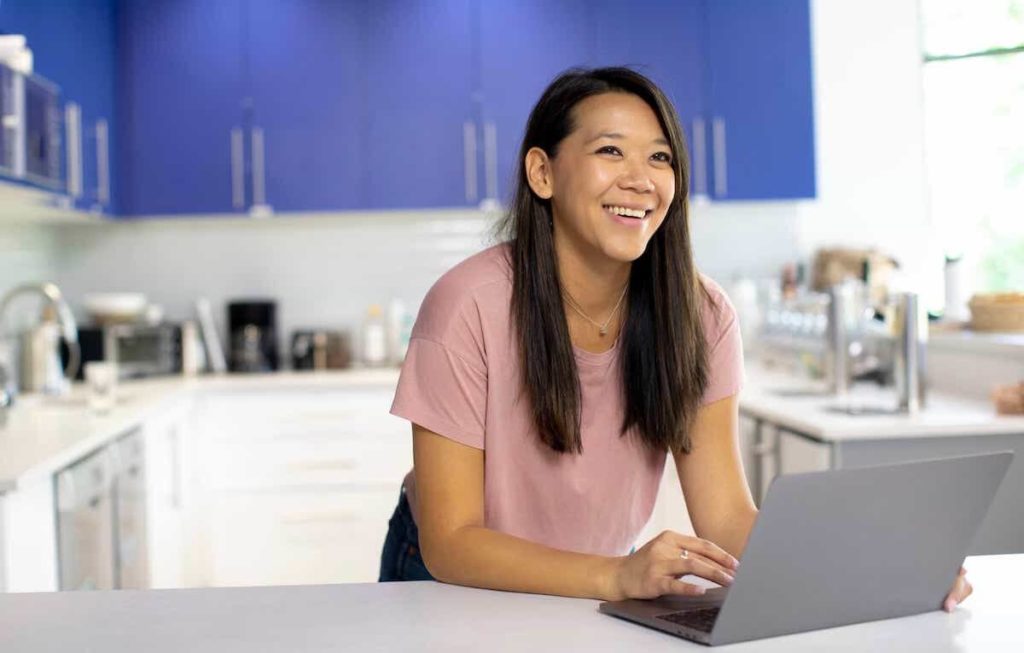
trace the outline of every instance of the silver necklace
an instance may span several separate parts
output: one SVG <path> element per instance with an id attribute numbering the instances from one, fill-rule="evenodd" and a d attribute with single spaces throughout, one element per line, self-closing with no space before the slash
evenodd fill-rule
<path id="1" fill-rule="evenodd" d="M 598 328 L 600 336 L 604 337 L 607 333 L 607 327 L 617 312 L 623 301 L 629 286 L 628 281 L 623 289 L 618 301 L 603 324 L 600 324 L 587 315 L 565 287 L 562 285 L 562 290 L 568 303 L 579 315 Z"/>

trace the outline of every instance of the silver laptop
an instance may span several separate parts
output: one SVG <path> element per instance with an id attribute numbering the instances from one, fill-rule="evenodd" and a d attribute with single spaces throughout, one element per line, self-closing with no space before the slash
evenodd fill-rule
<path id="1" fill-rule="evenodd" d="M 772 482 L 731 587 L 715 588 L 700 597 L 666 596 L 652 600 L 630 600 L 601 603 L 600 611 L 705 644 L 718 645 L 939 610 L 1012 459 L 1012 451 L 874 467 L 781 476 Z"/>

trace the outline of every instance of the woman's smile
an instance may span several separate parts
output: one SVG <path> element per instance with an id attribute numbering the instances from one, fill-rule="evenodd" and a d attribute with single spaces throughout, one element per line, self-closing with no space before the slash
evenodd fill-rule
<path id="1" fill-rule="evenodd" d="M 638 208 L 633 208 L 622 205 L 603 205 L 603 210 L 616 222 L 627 227 L 636 228 L 644 225 L 644 221 L 648 220 L 652 212 L 652 209 Z"/>

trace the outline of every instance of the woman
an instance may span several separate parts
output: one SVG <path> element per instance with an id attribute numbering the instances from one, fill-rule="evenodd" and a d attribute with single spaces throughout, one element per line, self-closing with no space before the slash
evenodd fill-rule
<path id="1" fill-rule="evenodd" d="M 427 294 L 416 323 L 391 412 L 413 422 L 414 470 L 406 477 L 382 556 L 381 581 L 430 579 L 487 588 L 610 600 L 704 593 L 700 587 L 678 580 L 687 573 L 729 586 L 757 514 L 742 471 L 737 442 L 738 394 L 743 376 L 742 349 L 735 311 L 719 286 L 696 271 L 691 252 L 687 205 L 689 174 L 683 134 L 671 103 L 650 80 L 627 68 L 566 71 L 547 88 L 528 119 L 512 207 L 502 226 L 508 241 L 471 257 L 445 274 Z M 697 537 L 666 531 L 633 552 L 631 548 L 651 513 L 668 453 L 673 457 Z M 961 601 L 971 590 L 961 574 L 949 599 Z"/>

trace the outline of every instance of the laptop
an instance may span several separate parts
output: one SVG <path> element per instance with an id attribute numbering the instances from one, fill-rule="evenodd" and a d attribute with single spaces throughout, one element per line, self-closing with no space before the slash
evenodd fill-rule
<path id="1" fill-rule="evenodd" d="M 940 610 L 973 539 L 1013 458 L 1012 451 L 871 467 L 779 476 L 771 484 L 731 587 L 709 589 L 705 595 L 696 597 L 669 595 L 653 600 L 633 599 L 599 604 L 599 611 L 704 644 L 719 645 Z"/>

